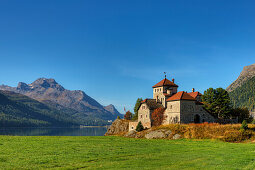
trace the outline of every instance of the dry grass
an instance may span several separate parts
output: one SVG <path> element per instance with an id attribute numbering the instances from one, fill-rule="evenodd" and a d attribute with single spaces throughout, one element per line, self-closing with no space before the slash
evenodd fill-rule
<path id="1" fill-rule="evenodd" d="M 255 140 L 255 125 L 251 124 L 249 124 L 249 129 L 245 131 L 244 130 L 240 130 L 241 124 L 226 124 L 224 125 L 216 123 L 202 123 L 200 124 L 179 124 L 163 125 L 156 127 L 154 127 L 150 130 L 167 129 L 168 129 L 172 131 L 172 135 L 176 134 L 180 134 L 183 138 L 192 139 L 219 139 L 223 141 L 230 142 L 240 142 L 246 140 Z"/>

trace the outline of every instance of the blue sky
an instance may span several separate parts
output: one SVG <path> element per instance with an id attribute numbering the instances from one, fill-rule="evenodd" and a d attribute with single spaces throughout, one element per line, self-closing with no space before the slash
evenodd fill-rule
<path id="1" fill-rule="evenodd" d="M 175 1 L 149 0 L 77 0 L 73 1 L 57 0 L 14 0 L 10 1 L 0 0 L 0 84 L 16 86 L 19 81 L 30 83 L 40 77 L 53 78 L 67 89 L 84 91 L 104 105 L 113 104 L 123 113 L 123 107 L 132 110 L 137 97 L 152 98 L 152 86 L 164 78 L 163 72 L 167 72 L 168 79 L 174 78 L 179 86 L 179 90 L 190 91 L 193 87 L 202 92 L 209 87 L 221 87 L 225 88 L 236 79 L 244 66 L 255 63 L 255 1 L 219 0 L 210 1 L 184 0 Z"/>

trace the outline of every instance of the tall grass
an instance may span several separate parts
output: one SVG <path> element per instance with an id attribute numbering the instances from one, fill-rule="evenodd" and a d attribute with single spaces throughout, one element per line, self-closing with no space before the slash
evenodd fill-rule
<path id="1" fill-rule="evenodd" d="M 183 138 L 192 139 L 219 139 L 223 141 L 232 142 L 239 142 L 245 140 L 251 140 L 255 139 L 255 125 L 251 124 L 249 124 L 249 129 L 247 130 L 240 130 L 241 126 L 241 124 L 226 124 L 224 125 L 216 123 L 209 123 L 205 122 L 207 123 L 195 124 L 180 124 L 162 125 L 157 127 L 153 127 L 152 130 L 164 129 L 168 129 L 172 131 L 172 135 L 176 134 L 180 134 Z"/>

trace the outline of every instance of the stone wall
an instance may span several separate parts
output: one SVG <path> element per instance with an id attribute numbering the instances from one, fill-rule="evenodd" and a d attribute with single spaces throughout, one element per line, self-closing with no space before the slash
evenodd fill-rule
<path id="1" fill-rule="evenodd" d="M 180 123 L 180 101 L 171 101 L 167 102 L 167 107 L 164 114 L 164 120 L 162 124 L 166 125 L 169 124 Z"/>
<path id="2" fill-rule="evenodd" d="M 138 122 L 129 122 L 129 131 L 135 130 L 137 126 Z"/>
<path id="3" fill-rule="evenodd" d="M 143 125 L 147 123 L 151 124 L 151 112 L 146 103 L 143 103 L 140 107 L 138 111 L 138 123 L 140 120 Z"/>
<path id="4" fill-rule="evenodd" d="M 192 101 L 184 100 L 182 101 L 181 102 L 181 113 L 180 122 L 183 123 L 199 123 L 208 122 L 210 123 L 215 121 L 213 116 L 212 116 L 205 110 L 204 110 L 202 105 L 197 105 L 195 101 Z M 195 117 L 197 117 L 197 122 L 195 122 Z"/>

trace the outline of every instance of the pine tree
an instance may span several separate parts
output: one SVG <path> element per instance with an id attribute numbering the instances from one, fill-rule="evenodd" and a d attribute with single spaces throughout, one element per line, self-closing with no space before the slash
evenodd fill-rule
<path id="1" fill-rule="evenodd" d="M 139 119 L 138 118 L 138 109 L 140 105 L 143 100 L 142 98 L 138 98 L 135 105 L 134 110 L 134 115 L 132 119 L 135 120 Z"/>
<path id="2" fill-rule="evenodd" d="M 136 128 L 136 131 L 139 132 L 143 130 L 144 130 L 144 128 L 140 120 Z"/>

